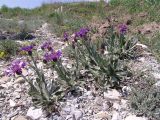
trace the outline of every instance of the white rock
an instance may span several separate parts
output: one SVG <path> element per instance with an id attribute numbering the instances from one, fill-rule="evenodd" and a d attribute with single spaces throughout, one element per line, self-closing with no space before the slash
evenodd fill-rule
<path id="1" fill-rule="evenodd" d="M 48 118 L 41 118 L 38 120 L 48 120 Z"/>
<path id="2" fill-rule="evenodd" d="M 92 91 L 88 91 L 84 94 L 88 96 L 92 96 Z"/>
<path id="3" fill-rule="evenodd" d="M 0 79 L 0 83 L 4 83 L 9 81 L 10 78 L 6 76 L 5 76 L 1 78 Z"/>
<path id="4" fill-rule="evenodd" d="M 127 117 L 126 116 L 125 120 L 149 120 L 147 118 L 143 117 L 136 117 L 135 115 L 131 115 Z"/>
<path id="5" fill-rule="evenodd" d="M 64 120 L 72 120 L 72 115 L 67 115 L 66 119 Z"/>
<path id="6" fill-rule="evenodd" d="M 24 116 L 18 115 L 20 116 L 15 117 L 13 120 L 27 120 Z"/>
<path id="7" fill-rule="evenodd" d="M 28 74 L 30 75 L 34 75 L 34 71 L 32 69 L 28 69 Z"/>
<path id="8" fill-rule="evenodd" d="M 121 95 L 120 94 L 117 90 L 113 89 L 114 90 L 109 90 L 108 92 L 104 92 L 104 98 L 106 99 L 115 100 L 119 100 Z"/>
<path id="9" fill-rule="evenodd" d="M 13 82 L 7 82 L 6 85 L 8 89 L 10 87 L 13 86 Z"/>
<path id="10" fill-rule="evenodd" d="M 116 110 L 120 110 L 120 105 L 116 102 L 114 103 L 113 104 L 113 108 Z"/>
<path id="11" fill-rule="evenodd" d="M 22 72 L 24 76 L 27 76 L 28 75 L 28 71 L 26 69 L 22 69 Z"/>
<path id="12" fill-rule="evenodd" d="M 73 112 L 73 118 L 76 120 L 82 120 L 80 119 L 84 116 L 83 115 L 82 111 L 78 110 L 77 110 Z"/>
<path id="13" fill-rule="evenodd" d="M 43 114 L 42 109 L 40 108 L 37 109 L 33 107 L 30 107 L 28 111 L 27 112 L 27 116 L 33 119 L 33 120 L 40 119 L 40 118 Z"/>
<path id="14" fill-rule="evenodd" d="M 94 115 L 94 118 L 97 119 L 101 120 L 102 119 L 107 119 L 109 116 L 108 112 L 104 111 L 102 111 Z"/>
<path id="15" fill-rule="evenodd" d="M 113 111 L 112 115 L 112 119 L 110 120 L 122 120 L 122 118 L 118 112 L 117 111 Z"/>
<path id="16" fill-rule="evenodd" d="M 152 73 L 155 78 L 156 79 L 160 79 L 160 74 L 158 73 Z"/>
<path id="17" fill-rule="evenodd" d="M 156 87 L 160 87 L 160 81 L 159 81 L 154 84 Z"/>
<path id="18" fill-rule="evenodd" d="M 141 62 L 145 62 L 145 57 L 141 57 L 137 60 Z"/>
<path id="19" fill-rule="evenodd" d="M 72 68 L 72 65 L 71 64 L 67 64 L 67 68 L 70 69 Z"/>
<path id="20" fill-rule="evenodd" d="M 102 105 L 103 101 L 101 97 L 96 97 L 95 99 L 95 103 L 100 106 Z"/>
<path id="21" fill-rule="evenodd" d="M 23 90 L 20 88 L 18 88 L 14 91 L 17 92 L 21 92 Z"/>
<path id="22" fill-rule="evenodd" d="M 106 103 L 108 102 L 103 102 L 103 110 L 106 111 L 110 108 L 109 104 Z"/>
<path id="23" fill-rule="evenodd" d="M 7 88 L 8 86 L 5 84 L 1 84 L 2 89 L 3 88 Z"/>
<path id="24" fill-rule="evenodd" d="M 23 77 L 21 77 L 17 78 L 14 82 L 15 84 L 18 83 L 24 83 L 25 81 Z"/>
<path id="25" fill-rule="evenodd" d="M 89 111 L 88 109 L 88 113 L 92 115 L 93 115 L 93 113 L 94 111 L 90 109 Z"/>
<path id="26" fill-rule="evenodd" d="M 127 102 L 129 101 L 122 99 L 121 101 L 121 105 L 123 108 L 127 108 L 128 107 Z"/>
<path id="27" fill-rule="evenodd" d="M 57 79 L 58 77 L 57 71 L 53 71 L 54 77 L 54 79 Z"/>
<path id="28" fill-rule="evenodd" d="M 132 91 L 130 87 L 126 86 L 125 85 L 122 89 L 123 95 L 128 96 L 131 92 Z"/>
<path id="29" fill-rule="evenodd" d="M 122 91 L 126 91 L 131 92 L 131 88 L 127 86 L 124 86 L 122 89 Z"/>
<path id="30" fill-rule="evenodd" d="M 10 107 L 15 107 L 16 105 L 15 101 L 14 101 L 10 99 L 9 101 L 10 105 Z"/>
<path id="31" fill-rule="evenodd" d="M 14 92 L 13 95 L 14 98 L 19 99 L 21 98 L 21 96 L 19 92 Z"/>
<path id="32" fill-rule="evenodd" d="M 43 62 L 39 62 L 37 65 L 37 66 L 39 69 L 43 69 Z"/>
<path id="33" fill-rule="evenodd" d="M 62 109 L 64 112 L 69 114 L 71 111 L 71 107 L 64 107 L 66 108 L 62 108 Z"/>
<path id="34" fill-rule="evenodd" d="M 143 44 L 138 43 L 135 45 L 140 46 L 143 48 L 147 49 L 148 47 L 147 46 Z"/>
<path id="35" fill-rule="evenodd" d="M 108 55 L 109 53 L 106 49 L 104 52 L 104 55 Z"/>
<path id="36" fill-rule="evenodd" d="M 46 69 L 45 74 L 45 76 L 50 77 L 54 75 L 51 73 L 53 73 L 51 69 Z"/>

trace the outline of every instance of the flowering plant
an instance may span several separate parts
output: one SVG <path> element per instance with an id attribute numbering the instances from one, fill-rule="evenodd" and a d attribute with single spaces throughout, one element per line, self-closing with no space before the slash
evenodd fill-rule
<path id="1" fill-rule="evenodd" d="M 71 48 L 73 52 L 76 63 L 79 67 L 80 65 L 84 66 L 82 68 L 88 69 L 89 72 L 93 75 L 95 80 L 95 84 L 101 88 L 106 88 L 107 86 L 119 88 L 120 82 L 128 72 L 125 65 L 123 60 L 122 59 L 123 55 L 128 53 L 135 44 L 128 44 L 131 42 L 126 41 L 125 35 L 127 31 L 127 26 L 122 24 L 119 28 L 119 33 L 121 34 L 117 34 L 113 29 L 113 26 L 111 26 L 109 32 L 106 37 L 103 41 L 98 41 L 97 44 L 93 43 L 90 38 L 88 34 L 89 30 L 83 28 L 79 31 L 75 33 L 75 37 L 74 42 L 71 43 Z"/>
<path id="2" fill-rule="evenodd" d="M 30 57 L 31 61 L 31 62 L 27 64 L 35 71 L 36 75 L 36 79 L 34 79 L 28 76 L 29 77 L 24 76 L 22 72 L 22 69 L 26 67 L 26 62 L 25 62 L 21 60 L 17 60 L 13 61 L 9 67 L 6 71 L 5 73 L 9 76 L 14 75 L 16 74 L 21 76 L 29 83 L 30 87 L 28 94 L 29 92 L 29 94 L 32 98 L 33 103 L 37 106 L 42 106 L 43 108 L 47 108 L 47 111 L 48 109 L 50 113 L 52 110 L 56 110 L 58 103 L 57 104 L 58 99 L 62 98 L 64 96 L 60 93 L 62 93 L 61 88 L 58 84 L 58 83 L 52 81 L 45 78 L 44 73 L 42 69 L 38 68 L 37 63 L 34 57 L 33 52 L 34 46 L 30 45 L 31 46 L 25 46 L 21 48 L 21 50 L 27 52 Z M 51 53 L 50 55 L 49 53 L 49 58 L 46 54 L 46 60 L 48 60 L 52 59 L 57 60 L 61 55 L 61 54 L 58 50 L 55 54 Z M 45 48 L 47 45 L 44 47 Z"/>
<path id="3" fill-rule="evenodd" d="M 9 76 L 17 74 L 18 75 L 22 75 L 22 68 L 25 68 L 26 64 L 24 61 L 18 60 L 14 60 L 5 72 L 6 75 Z"/>

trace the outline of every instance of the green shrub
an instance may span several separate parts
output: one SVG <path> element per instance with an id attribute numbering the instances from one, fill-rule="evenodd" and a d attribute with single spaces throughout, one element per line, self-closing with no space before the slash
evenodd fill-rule
<path id="1" fill-rule="evenodd" d="M 17 55 L 16 54 L 19 48 L 19 44 L 14 41 L 10 40 L 4 40 L 0 41 L 0 51 L 3 52 L 4 52 L 4 57 L 9 57 L 13 55 Z"/>
<path id="2" fill-rule="evenodd" d="M 146 10 L 149 11 L 152 9 L 155 9 L 153 10 L 157 13 L 155 10 L 159 9 L 160 1 L 158 0 L 111 0 L 110 3 L 111 6 L 114 7 L 118 7 L 116 6 L 127 8 L 125 9 L 131 13 L 136 13 L 144 11 L 146 12 Z"/>
<path id="3" fill-rule="evenodd" d="M 134 85 L 133 86 L 131 95 L 129 101 L 130 101 L 130 105 L 134 113 L 135 113 L 139 116 L 145 116 L 152 120 L 159 120 L 160 116 L 160 90 L 159 88 L 154 86 L 155 82 L 154 78 L 151 76 L 146 76 L 142 75 L 142 76 L 137 78 L 138 82 L 138 84 Z"/>
<path id="4" fill-rule="evenodd" d="M 152 50 L 151 51 L 159 61 L 160 59 L 160 40 L 159 42 L 160 37 L 160 33 L 159 32 L 155 32 L 153 36 L 148 38 L 146 36 L 142 35 L 139 36 L 140 39 L 142 43 L 146 44 L 148 46 L 150 46 L 148 47 Z"/>
<path id="5" fill-rule="evenodd" d="M 53 23 L 54 22 L 58 25 L 63 25 L 64 23 L 64 16 L 62 12 L 55 12 L 51 14 L 50 15 L 49 17 L 53 19 Z"/>
<path id="6" fill-rule="evenodd" d="M 10 9 L 6 6 L 4 4 L 1 8 L 1 12 L 7 13 L 9 10 Z"/>
<path id="7" fill-rule="evenodd" d="M 23 60 L 19 59 L 14 60 L 5 72 L 7 76 L 13 76 L 15 75 L 23 77 L 23 79 L 27 82 L 29 86 L 28 93 L 32 99 L 33 104 L 37 107 L 42 107 L 42 109 L 47 110 L 45 111 L 51 113 L 54 112 L 58 112 L 58 101 L 60 98 L 61 100 L 64 95 L 62 90 L 65 89 L 57 83 L 60 81 L 55 81 L 50 79 L 46 79 L 44 71 L 43 72 L 42 68 L 38 67 L 35 54 L 38 55 L 37 51 L 35 51 L 33 50 L 34 46 L 32 45 L 28 45 L 30 46 L 23 46 L 20 50 L 24 52 L 26 52 L 29 57 L 27 59 L 28 63 L 24 62 Z M 26 64 L 27 65 L 32 69 L 33 69 L 35 73 L 35 77 L 34 79 L 29 76 L 24 76 L 22 70 L 26 68 Z"/>
<path id="8" fill-rule="evenodd" d="M 107 33 L 104 39 L 104 40 L 97 42 L 97 44 L 93 43 L 90 39 L 90 36 L 83 36 L 83 33 L 82 36 L 84 37 L 75 38 L 77 39 L 74 44 L 69 45 L 71 49 L 70 52 L 70 56 L 71 56 L 76 59 L 75 60 L 77 65 L 82 66 L 81 68 L 87 69 L 93 76 L 95 81 L 95 83 L 98 87 L 103 89 L 107 89 L 107 87 L 116 88 L 120 87 L 121 80 L 122 80 L 127 76 L 128 76 L 130 72 L 129 73 L 127 66 L 124 64 L 126 64 L 125 59 L 129 59 L 133 57 L 134 57 L 134 47 L 137 42 L 133 39 L 129 40 L 128 41 L 124 35 L 116 33 L 113 29 L 111 29 L 111 33 Z M 82 29 L 76 34 L 80 34 L 88 30 L 86 29 Z M 103 53 L 108 52 L 108 55 Z"/>

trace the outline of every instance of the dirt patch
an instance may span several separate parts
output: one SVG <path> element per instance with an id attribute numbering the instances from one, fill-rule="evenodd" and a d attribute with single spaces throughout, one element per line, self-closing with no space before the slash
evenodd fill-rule
<path id="1" fill-rule="evenodd" d="M 153 22 L 151 23 L 145 24 L 139 27 L 138 28 L 138 32 L 145 35 L 145 34 L 149 34 L 157 32 L 160 32 L 160 23 Z"/>

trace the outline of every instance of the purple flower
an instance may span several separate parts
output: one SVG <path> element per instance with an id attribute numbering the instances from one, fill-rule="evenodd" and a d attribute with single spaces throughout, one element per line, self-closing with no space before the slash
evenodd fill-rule
<path id="1" fill-rule="evenodd" d="M 125 34 L 127 32 L 127 28 L 128 29 L 126 24 L 120 24 L 119 26 L 119 30 L 120 34 Z"/>
<path id="2" fill-rule="evenodd" d="M 79 32 L 78 33 L 80 37 L 85 37 L 89 31 L 89 29 L 85 28 L 81 28 Z"/>
<path id="3" fill-rule="evenodd" d="M 29 52 L 27 53 L 30 55 L 32 55 L 32 50 L 34 46 L 35 45 L 31 45 L 29 46 L 25 46 L 20 49 L 23 51 Z"/>
<path id="4" fill-rule="evenodd" d="M 44 56 L 44 60 L 43 58 L 44 63 L 45 63 L 51 60 L 50 54 L 49 53 L 45 53 Z"/>
<path id="5" fill-rule="evenodd" d="M 89 31 L 89 29 L 87 28 L 82 28 L 77 32 L 75 34 L 75 38 L 74 39 L 78 38 L 76 37 L 84 38 L 86 36 Z"/>
<path id="6" fill-rule="evenodd" d="M 16 61 L 13 61 L 9 67 L 5 72 L 6 75 L 9 76 L 17 74 L 17 75 L 21 75 L 22 73 L 22 68 L 25 68 L 26 64 L 25 62 L 18 60 L 14 60 Z"/>
<path id="7" fill-rule="evenodd" d="M 64 36 L 64 42 L 69 40 L 69 34 L 68 36 L 67 32 L 64 32 L 63 38 Z"/>
<path id="8" fill-rule="evenodd" d="M 29 45 L 31 46 L 25 46 L 21 48 L 22 51 L 31 52 L 33 48 L 33 45 Z"/>
<path id="9" fill-rule="evenodd" d="M 41 47 L 42 50 L 48 49 L 49 51 L 53 51 L 52 47 L 52 43 L 49 41 L 47 41 L 43 43 Z"/>
<path id="10" fill-rule="evenodd" d="M 56 52 L 45 53 L 44 58 L 44 60 L 43 60 L 45 63 L 50 61 L 54 61 L 55 62 L 62 56 L 62 52 L 59 50 Z"/>

